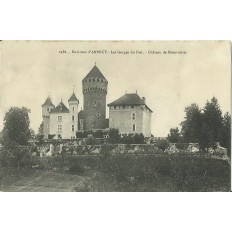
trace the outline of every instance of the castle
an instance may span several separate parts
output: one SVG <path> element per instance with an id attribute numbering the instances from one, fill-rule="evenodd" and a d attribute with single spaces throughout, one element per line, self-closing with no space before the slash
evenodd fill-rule
<path id="1" fill-rule="evenodd" d="M 44 137 L 45 139 L 49 138 L 49 135 L 65 139 L 76 139 L 76 131 L 91 130 L 101 130 L 109 128 L 114 128 L 118 129 L 120 133 L 142 133 L 146 137 L 151 137 L 151 117 L 152 111 L 146 104 L 145 98 L 140 98 L 138 93 L 126 94 L 108 105 L 109 109 L 109 119 L 106 119 L 106 99 L 108 82 L 101 72 L 95 64 L 95 65 L 82 81 L 83 105 L 83 110 L 78 111 L 79 105 L 79 101 L 74 92 L 68 100 L 69 108 L 62 101 L 55 107 L 49 96 L 42 106 L 42 113 L 44 128 Z"/>

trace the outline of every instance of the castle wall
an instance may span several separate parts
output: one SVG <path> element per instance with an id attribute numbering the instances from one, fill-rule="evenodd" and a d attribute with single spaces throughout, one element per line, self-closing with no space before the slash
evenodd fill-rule
<path id="1" fill-rule="evenodd" d="M 71 139 L 71 137 L 75 137 L 76 136 L 77 126 L 77 121 L 72 121 L 72 114 L 68 113 L 53 113 L 51 114 L 50 115 L 50 134 L 54 134 L 56 135 L 60 134 L 62 137 L 62 139 Z M 58 125 L 62 125 L 62 131 L 58 131 Z M 58 116 L 62 116 L 62 121 L 58 121 Z M 72 125 L 74 125 L 74 131 L 72 131 Z"/>
<path id="2" fill-rule="evenodd" d="M 132 108 L 129 106 L 125 106 L 125 108 L 124 108 L 121 106 L 116 106 L 116 109 L 114 109 L 114 106 L 111 106 L 109 110 L 109 127 L 118 129 L 120 133 L 143 133 L 143 111 L 139 106 Z M 135 132 L 133 129 L 133 124 L 135 124 Z M 133 119 L 133 112 L 135 115 L 135 119 Z"/>
<path id="3" fill-rule="evenodd" d="M 150 137 L 151 135 L 151 116 L 152 116 L 151 112 L 147 109 L 145 108 L 143 112 L 143 132 L 142 132 L 145 137 Z"/>

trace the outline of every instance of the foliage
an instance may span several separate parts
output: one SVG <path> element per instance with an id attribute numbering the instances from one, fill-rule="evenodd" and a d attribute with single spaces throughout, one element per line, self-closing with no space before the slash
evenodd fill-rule
<path id="1" fill-rule="evenodd" d="M 30 139 L 35 139 L 36 138 L 35 133 L 35 132 L 31 127 L 30 130 Z"/>
<path id="2" fill-rule="evenodd" d="M 26 145 L 28 140 L 30 137 L 30 131 L 29 127 L 30 123 L 29 116 L 30 110 L 24 107 L 20 108 L 16 107 L 11 107 L 6 113 L 4 119 L 4 125 L 2 137 L 2 141 L 4 146 L 12 146 L 12 144 L 25 145 Z"/>
<path id="3" fill-rule="evenodd" d="M 86 140 L 86 145 L 96 145 L 97 143 L 96 138 L 92 137 L 94 136 L 89 136 Z"/>
<path id="4" fill-rule="evenodd" d="M 163 139 L 157 141 L 157 145 L 160 150 L 164 152 L 169 146 L 169 144 L 167 140 Z"/>
<path id="5" fill-rule="evenodd" d="M 39 139 L 37 140 L 42 141 L 44 137 L 44 122 L 42 122 L 39 127 L 38 129 L 38 133 L 36 135 L 36 139 Z"/>
<path id="6" fill-rule="evenodd" d="M 142 144 L 146 143 L 144 141 L 144 136 L 141 132 L 140 134 L 136 133 L 134 134 L 122 134 L 120 138 L 118 143 L 125 144 Z"/>
<path id="7" fill-rule="evenodd" d="M 120 139 L 120 137 L 119 130 L 117 129 L 110 129 L 108 133 L 107 140 L 108 143 L 110 143 L 114 144 L 119 143 Z"/>
<path id="8" fill-rule="evenodd" d="M 209 147 L 216 142 L 220 142 L 221 140 L 221 135 L 223 123 L 223 119 L 222 114 L 218 101 L 214 96 L 209 103 L 209 101 L 208 100 L 203 110 L 202 121 L 202 126 L 203 124 L 202 130 L 203 130 L 202 134 L 203 136 L 200 141 L 201 144 L 203 140 L 203 142 L 204 146 Z"/>
<path id="9" fill-rule="evenodd" d="M 231 116 L 228 112 L 226 113 L 225 114 L 223 118 L 222 134 L 221 141 L 221 145 L 226 148 L 227 148 L 228 153 L 231 154 Z"/>
<path id="10" fill-rule="evenodd" d="M 172 143 L 176 143 L 180 142 L 181 139 L 180 134 L 178 127 L 174 128 L 172 128 L 170 129 L 170 133 L 168 135 L 168 141 Z"/>
<path id="11" fill-rule="evenodd" d="M 181 123 L 182 128 L 181 131 L 182 137 L 183 135 L 184 142 L 189 143 L 189 142 L 193 143 L 197 143 L 199 142 L 200 134 L 201 134 L 202 118 L 201 111 L 198 105 L 194 103 L 184 109 L 186 114 L 185 119 L 186 120 Z"/>
<path id="12" fill-rule="evenodd" d="M 188 143 L 199 143 L 201 149 L 207 149 L 214 146 L 215 142 L 220 142 L 221 145 L 227 148 L 227 149 L 230 154 L 230 127 L 231 117 L 228 113 L 222 118 L 222 113 L 217 99 L 214 96 L 211 100 L 206 102 L 205 107 L 201 110 L 198 105 L 194 103 L 184 109 L 186 114 L 185 119 L 181 124 L 181 137 L 183 138 L 183 142 Z"/>

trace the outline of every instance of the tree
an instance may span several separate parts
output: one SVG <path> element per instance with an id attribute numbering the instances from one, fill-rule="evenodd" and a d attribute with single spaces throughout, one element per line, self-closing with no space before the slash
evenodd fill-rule
<path id="1" fill-rule="evenodd" d="M 207 148 L 211 146 L 216 142 L 220 142 L 221 140 L 222 131 L 223 125 L 223 119 L 222 114 L 218 101 L 214 96 L 209 103 L 209 101 L 208 100 L 203 110 L 202 119 L 202 127 L 200 139 L 200 143 L 204 145 Z"/>
<path id="2" fill-rule="evenodd" d="M 226 112 L 223 118 L 223 124 L 221 138 L 221 146 L 222 146 L 226 148 L 227 148 L 228 154 L 231 154 L 231 115 L 227 112 Z"/>
<path id="3" fill-rule="evenodd" d="M 35 132 L 31 127 L 30 129 L 30 139 L 34 139 L 35 137 Z"/>
<path id="4" fill-rule="evenodd" d="M 16 107 L 11 107 L 8 112 L 6 112 L 4 119 L 4 125 L 2 137 L 4 147 L 5 146 L 9 146 L 13 144 L 18 145 L 26 145 L 28 140 L 30 137 L 30 131 L 29 127 L 30 123 L 29 116 L 30 110 L 24 107 L 20 108 Z"/>
<path id="5" fill-rule="evenodd" d="M 115 144 L 113 143 L 118 143 L 120 141 L 120 137 L 119 130 L 117 129 L 112 128 L 112 130 L 111 128 L 108 134 L 107 142 L 111 143 Z"/>
<path id="6" fill-rule="evenodd" d="M 180 142 L 181 136 L 180 138 L 180 133 L 178 127 L 174 128 L 172 128 L 170 129 L 170 133 L 168 135 L 168 141 L 172 143 L 176 143 Z"/>
<path id="7" fill-rule="evenodd" d="M 198 105 L 194 103 L 189 106 L 185 108 L 186 118 L 185 116 L 185 121 L 182 122 L 181 125 L 182 126 L 181 133 L 183 137 L 184 142 L 191 143 L 195 143 L 199 142 L 201 133 L 202 123 L 202 116 L 201 111 Z"/>
<path id="8" fill-rule="evenodd" d="M 38 129 L 38 133 L 37 133 L 36 137 L 38 140 L 42 140 L 44 137 L 44 123 L 42 122 L 39 127 Z"/>

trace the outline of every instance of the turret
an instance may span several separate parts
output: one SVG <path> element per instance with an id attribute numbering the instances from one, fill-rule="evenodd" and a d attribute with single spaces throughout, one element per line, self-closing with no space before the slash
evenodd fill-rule
<path id="1" fill-rule="evenodd" d="M 70 116 L 71 124 L 72 137 L 75 137 L 76 136 L 76 132 L 78 129 L 78 111 L 79 101 L 76 97 L 74 93 L 73 93 L 71 97 L 70 97 L 68 101 L 69 105 Z"/>
<path id="2" fill-rule="evenodd" d="M 50 114 L 51 110 L 55 108 L 55 107 L 52 102 L 49 96 L 44 103 L 43 105 L 42 103 L 42 114 L 44 126 L 44 132 L 43 130 L 44 136 L 45 140 L 46 139 L 48 138 L 49 130 L 49 124 Z"/>

